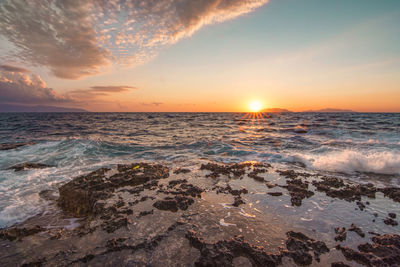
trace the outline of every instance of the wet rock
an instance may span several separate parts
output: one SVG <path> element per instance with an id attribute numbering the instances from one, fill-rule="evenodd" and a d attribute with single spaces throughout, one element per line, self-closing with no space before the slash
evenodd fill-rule
<path id="1" fill-rule="evenodd" d="M 179 169 L 174 170 L 174 174 L 181 174 L 181 173 L 185 174 L 191 172 L 189 169 L 181 168 L 177 168 Z"/>
<path id="2" fill-rule="evenodd" d="M 46 258 L 43 257 L 43 258 L 38 259 L 33 261 L 25 262 L 21 264 L 21 267 L 38 267 L 43 266 L 44 263 L 46 263 Z"/>
<path id="3" fill-rule="evenodd" d="M 168 185 L 170 186 L 168 187 L 172 187 L 178 185 L 178 184 L 187 183 L 187 180 L 185 179 L 178 179 L 180 180 L 175 180 L 169 181 Z"/>
<path id="4" fill-rule="evenodd" d="M 383 220 L 386 225 L 388 225 L 397 226 L 398 224 L 399 223 L 391 218 L 387 218 Z"/>
<path id="5" fill-rule="evenodd" d="M 343 185 L 341 180 L 337 178 L 327 178 L 320 181 L 313 181 L 312 184 L 316 187 L 317 191 L 324 192 L 329 196 L 333 198 L 337 198 L 345 200 L 350 202 L 355 201 L 361 201 L 361 196 L 365 196 L 371 198 L 375 198 L 375 194 L 378 190 L 371 184 L 363 184 L 351 185 L 347 184 Z M 362 209 L 366 206 L 362 203 Z"/>
<path id="6" fill-rule="evenodd" d="M 352 267 L 342 262 L 335 262 L 331 264 L 331 267 Z"/>
<path id="7" fill-rule="evenodd" d="M 341 228 L 337 227 L 335 229 L 335 233 L 337 234 L 335 238 L 335 241 L 339 241 L 341 242 L 345 240 L 346 240 L 347 235 L 346 228 L 344 227 Z"/>
<path id="8" fill-rule="evenodd" d="M 315 240 L 308 237 L 302 233 L 298 232 L 290 231 L 285 234 L 287 235 L 286 246 L 289 251 L 283 255 L 291 257 L 297 264 L 302 265 L 310 265 L 312 262 L 312 255 L 308 252 L 313 251 L 315 260 L 319 262 L 320 260 L 319 256 L 330 251 L 324 242 Z"/>
<path id="9" fill-rule="evenodd" d="M 371 238 L 373 243 L 365 243 L 358 246 L 358 251 L 352 249 L 347 247 L 337 246 L 337 249 L 342 251 L 347 260 L 353 260 L 361 264 L 368 266 L 397 266 L 400 261 L 400 235 L 383 235 Z"/>
<path id="10" fill-rule="evenodd" d="M 154 203 L 153 206 L 158 209 L 161 210 L 165 210 L 173 212 L 177 212 L 179 210 L 177 209 L 186 210 L 192 204 L 194 203 L 194 200 L 191 198 L 183 196 L 175 196 L 174 198 L 168 197 L 167 197 L 163 200 L 159 200 Z"/>
<path id="11" fill-rule="evenodd" d="M 17 172 L 20 171 L 28 170 L 29 169 L 41 169 L 45 168 L 54 167 L 49 165 L 38 163 L 32 163 L 28 162 L 26 163 L 22 163 L 14 165 L 8 168 L 9 170 L 13 170 Z"/>
<path id="12" fill-rule="evenodd" d="M 280 187 L 286 188 L 289 192 L 291 199 L 292 206 L 301 206 L 303 198 L 308 198 L 314 195 L 314 192 L 308 190 L 308 182 L 304 182 L 300 179 L 291 179 L 293 180 L 288 180 L 286 181 L 287 185 L 286 186 L 282 186 Z"/>
<path id="13" fill-rule="evenodd" d="M 400 188 L 393 187 L 390 187 L 386 188 L 382 188 L 378 190 L 383 193 L 385 197 L 391 198 L 392 200 L 396 202 L 400 202 Z"/>
<path id="14" fill-rule="evenodd" d="M 251 166 L 259 168 L 257 172 L 261 171 L 261 167 L 265 168 L 269 168 L 271 166 L 268 164 L 258 163 L 244 162 L 243 163 L 227 164 L 220 164 L 212 163 L 202 164 L 200 169 L 203 170 L 207 170 L 211 171 L 211 173 L 206 175 L 206 177 L 216 178 L 221 176 L 219 175 L 225 175 L 231 178 L 235 177 L 237 178 L 242 176 L 246 173 L 246 169 L 249 169 Z"/>
<path id="15" fill-rule="evenodd" d="M 253 171 L 248 174 L 248 178 L 249 177 L 255 180 L 260 182 L 264 182 L 264 178 L 258 175 L 258 174 L 262 173 L 266 173 L 268 170 L 265 168 L 254 168 Z"/>
<path id="16" fill-rule="evenodd" d="M 169 175 L 169 169 L 161 165 L 154 165 L 143 163 L 138 164 L 123 165 L 118 165 L 118 171 L 108 178 L 106 174 L 111 170 L 106 168 L 102 168 L 86 175 L 80 176 L 59 188 L 60 197 L 58 201 L 59 206 L 66 212 L 78 217 L 82 217 L 92 214 L 97 201 L 106 199 L 118 188 L 126 186 L 142 186 L 136 188 L 139 192 L 145 189 L 157 185 L 157 180 L 167 178 Z"/>
<path id="17" fill-rule="evenodd" d="M 307 173 L 296 172 L 293 170 L 276 170 L 276 172 L 280 174 L 280 175 L 285 177 L 289 179 L 295 179 L 299 176 L 305 177 L 309 177 L 312 176 L 311 174 Z"/>
<path id="18" fill-rule="evenodd" d="M 340 179 L 336 177 L 324 177 L 323 176 L 322 181 L 313 181 L 312 184 L 317 187 L 320 186 L 326 186 L 336 188 L 344 187 L 345 185 L 342 179 Z"/>
<path id="19" fill-rule="evenodd" d="M 271 195 L 272 196 L 281 196 L 284 194 L 281 192 L 268 192 L 267 194 Z"/>
<path id="20" fill-rule="evenodd" d="M 137 217 L 141 217 L 155 213 L 154 212 L 154 210 L 149 210 L 151 211 L 144 211 L 140 212 L 139 216 Z"/>
<path id="21" fill-rule="evenodd" d="M 234 203 L 232 205 L 236 207 L 237 207 L 242 204 L 246 204 L 245 203 L 241 197 L 239 196 L 235 196 L 234 199 Z"/>
<path id="22" fill-rule="evenodd" d="M 351 224 L 351 228 L 350 226 L 349 231 L 351 231 L 355 232 L 361 237 L 365 237 L 365 233 L 363 232 L 361 228 L 357 227 L 355 224 Z"/>
<path id="23" fill-rule="evenodd" d="M 257 175 L 257 173 L 252 172 L 248 174 L 249 177 L 255 180 L 260 182 L 264 182 L 264 178 L 260 176 Z"/>
<path id="24" fill-rule="evenodd" d="M 357 201 L 356 203 L 360 210 L 363 211 L 366 207 L 361 201 Z"/>
<path id="25" fill-rule="evenodd" d="M 113 233 L 114 232 L 118 229 L 122 227 L 124 227 L 128 226 L 129 222 L 127 218 L 118 218 L 111 221 L 107 221 L 103 226 L 103 229 L 109 233 Z"/>
<path id="26" fill-rule="evenodd" d="M 0 150 L 8 150 L 15 149 L 19 147 L 31 145 L 37 144 L 33 142 L 26 142 L 24 143 L 4 143 L 0 144 Z"/>
<path id="27" fill-rule="evenodd" d="M 13 241 L 14 240 L 20 240 L 24 237 L 36 234 L 43 231 L 46 230 L 39 226 L 34 226 L 36 227 L 24 227 L 22 228 L 16 227 L 0 230 L 0 237 L 1 239 Z"/>
<path id="28" fill-rule="evenodd" d="M 282 255 L 278 253 L 274 254 L 268 253 L 260 247 L 253 246 L 243 240 L 243 236 L 237 236 L 231 240 L 224 240 L 213 243 L 207 243 L 193 231 L 191 230 L 187 232 L 186 237 L 190 242 L 191 246 L 197 248 L 200 252 L 200 257 L 195 261 L 195 266 L 232 266 L 235 258 L 240 256 L 246 258 L 251 262 L 252 266 L 278 266 L 282 261 Z"/>
<path id="29" fill-rule="evenodd" d="M 240 196 L 242 194 L 248 194 L 248 190 L 245 188 L 244 187 L 239 190 L 237 189 L 232 189 L 230 185 L 229 184 L 225 187 L 216 186 L 211 190 L 215 190 L 217 194 L 219 193 L 232 194 L 234 196 Z"/>
<path id="30" fill-rule="evenodd" d="M 55 191 L 51 190 L 44 190 L 39 193 L 39 196 L 45 200 L 52 201 L 56 201 L 58 198 L 59 197 L 55 195 Z"/>

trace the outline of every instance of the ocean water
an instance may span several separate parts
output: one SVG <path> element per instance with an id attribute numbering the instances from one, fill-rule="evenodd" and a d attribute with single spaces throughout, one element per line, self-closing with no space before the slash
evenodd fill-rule
<path id="1" fill-rule="evenodd" d="M 339 175 L 349 179 L 366 179 L 382 183 L 400 184 L 400 114 L 378 113 L 303 113 L 263 114 L 262 118 L 255 118 L 243 113 L 34 113 L 1 113 L 0 118 L 0 143 L 27 142 L 35 142 L 36 144 L 11 150 L 0 151 L 0 228 L 22 221 L 45 210 L 46 202 L 38 195 L 41 191 L 49 189 L 56 190 L 59 185 L 77 176 L 98 168 L 137 161 L 161 162 L 172 167 L 196 165 L 199 159 L 226 162 L 258 161 L 271 163 L 284 168 L 303 168 L 310 171 Z M 16 164 L 25 162 L 44 163 L 55 167 L 17 172 L 7 169 Z"/>

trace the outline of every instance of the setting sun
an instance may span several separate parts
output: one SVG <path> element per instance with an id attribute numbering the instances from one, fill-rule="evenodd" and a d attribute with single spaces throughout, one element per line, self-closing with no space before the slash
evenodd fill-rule
<path id="1" fill-rule="evenodd" d="M 252 101 L 251 103 L 250 101 L 249 107 L 250 111 L 255 112 L 259 112 L 263 107 L 262 108 L 262 103 L 259 101 Z"/>

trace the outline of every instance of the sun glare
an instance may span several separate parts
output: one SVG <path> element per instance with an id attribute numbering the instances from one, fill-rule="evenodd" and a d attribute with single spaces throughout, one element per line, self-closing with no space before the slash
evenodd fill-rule
<path id="1" fill-rule="evenodd" d="M 262 103 L 259 101 L 255 101 L 257 100 L 250 102 L 249 107 L 250 111 L 255 112 L 259 112 L 262 108 Z"/>

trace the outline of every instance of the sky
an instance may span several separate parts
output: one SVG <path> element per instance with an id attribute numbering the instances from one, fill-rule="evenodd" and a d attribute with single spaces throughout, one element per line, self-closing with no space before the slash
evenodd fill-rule
<path id="1" fill-rule="evenodd" d="M 364 112 L 400 112 L 400 0 L 155 0 L 87 0 L 47 0 L 2 0 L 0 4 L 0 104 L 31 105 L 44 105 L 83 108 L 90 111 L 134 112 L 141 111 L 184 112 L 247 112 L 251 101 L 260 101 L 265 108 L 283 108 L 295 111 L 314 110 L 327 108 L 348 109 Z"/>

